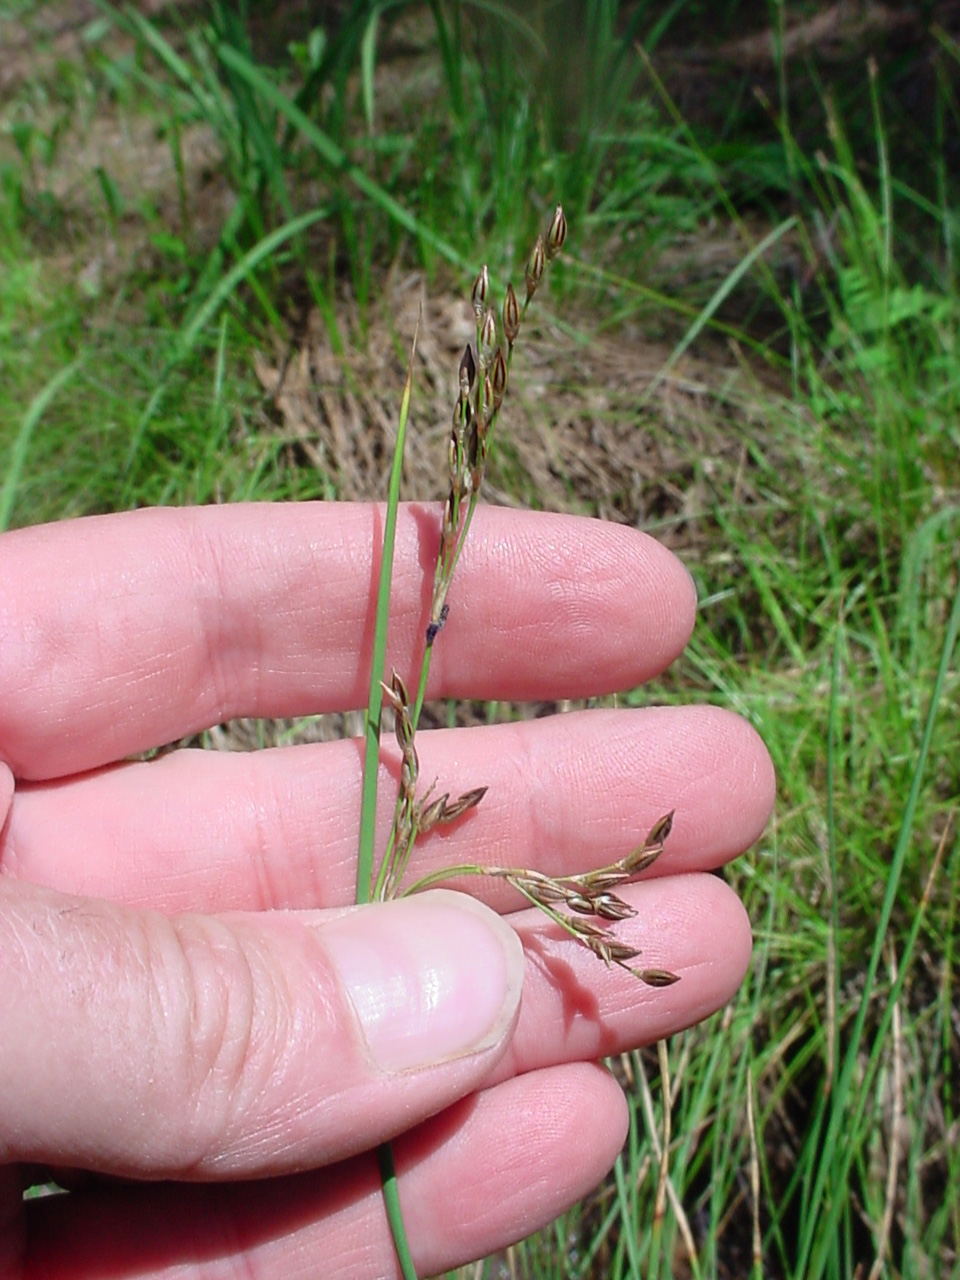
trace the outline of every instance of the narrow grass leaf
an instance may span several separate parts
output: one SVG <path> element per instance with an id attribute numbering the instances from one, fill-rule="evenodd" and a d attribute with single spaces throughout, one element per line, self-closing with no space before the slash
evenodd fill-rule
<path id="1" fill-rule="evenodd" d="M 57 395 L 76 374 L 82 363 L 82 359 L 77 359 L 57 372 L 34 398 L 25 415 L 13 444 L 0 493 L 0 532 L 8 528 L 19 482 L 25 464 L 30 443 L 37 425 Z"/>
<path id="2" fill-rule="evenodd" d="M 782 222 L 753 247 L 730 273 L 714 293 L 668 357 L 649 385 L 642 399 L 641 404 L 649 400 L 712 318 L 715 313 L 757 261 L 790 230 L 797 224 L 797 218 L 792 216 Z"/>
<path id="3" fill-rule="evenodd" d="M 381 557 L 374 636 L 371 659 L 371 681 L 365 725 L 365 748 L 363 772 L 361 818 L 356 887 L 356 902 L 368 903 L 371 898 L 383 690 L 381 684 L 384 672 L 395 537 L 405 437 L 412 389 L 413 365 L 417 336 L 415 332 L 402 397 L 390 476 Z M 400 1205 L 391 1145 L 387 1143 L 378 1147 L 378 1158 L 385 1206 L 404 1280 L 418 1280 L 410 1255 Z"/>
<path id="4" fill-rule="evenodd" d="M 220 45 L 217 54 L 225 64 L 250 83 L 267 102 L 281 112 L 315 149 L 332 169 L 341 173 L 395 222 L 416 237 L 431 246 L 437 253 L 462 270 L 470 269 L 466 259 L 451 245 L 396 200 L 378 183 L 360 168 L 350 163 L 344 151 L 256 67 L 227 45 Z"/>
<path id="5" fill-rule="evenodd" d="M 860 1146 L 850 1136 L 861 1132 L 859 1123 L 867 1102 L 869 1070 L 851 1118 L 844 1107 L 851 1095 L 853 1076 L 862 1043 L 867 1014 L 872 1001 L 877 974 L 903 868 L 913 836 L 914 823 L 945 682 L 960 628 L 960 588 L 956 589 L 920 746 L 895 850 L 893 854 L 861 999 L 834 1096 L 834 1105 L 825 1136 L 810 1202 L 810 1210 L 803 1224 L 796 1273 L 815 1280 L 824 1274 L 839 1218 L 848 1199 L 842 1192 L 848 1185 L 850 1168 Z M 918 912 L 905 950 L 896 983 L 887 1002 L 875 1040 L 874 1055 L 878 1056 L 896 999 L 906 979 L 913 942 L 921 926 Z"/>
<path id="6" fill-rule="evenodd" d="M 397 436 L 393 454 L 384 527 L 371 664 L 370 689 L 366 716 L 361 818 L 356 893 L 357 903 L 368 903 L 371 898 L 380 737 L 386 644 L 396 527 L 405 438 L 412 388 L 413 362 L 417 338 L 415 333 L 399 413 Z"/>
<path id="7" fill-rule="evenodd" d="M 188 358 L 207 324 L 240 284 L 249 279 L 258 266 L 285 243 L 327 216 L 329 211 L 324 207 L 303 214 L 270 233 L 248 251 L 219 281 L 210 294 L 187 321 L 177 336 L 173 352 L 135 429 L 128 452 L 126 466 L 128 471 L 135 460 L 147 428 L 160 405 L 171 375 L 182 362 Z"/>
<path id="8" fill-rule="evenodd" d="M 629 1264 L 631 1280 L 641 1280 L 640 1260 L 636 1237 L 635 1222 L 635 1214 L 631 1206 L 631 1197 L 628 1192 L 624 1170 L 624 1160 L 621 1154 L 614 1165 L 614 1171 L 618 1202 L 620 1207 L 621 1223 L 620 1239 L 625 1242 Z"/>
<path id="9" fill-rule="evenodd" d="M 374 130 L 376 47 L 380 10 L 375 7 L 366 25 L 360 46 L 361 62 L 361 81 L 364 110 L 368 131 L 372 134 Z"/>

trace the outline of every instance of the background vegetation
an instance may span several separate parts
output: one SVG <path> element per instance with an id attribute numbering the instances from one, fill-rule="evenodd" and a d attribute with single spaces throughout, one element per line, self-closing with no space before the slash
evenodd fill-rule
<path id="1" fill-rule="evenodd" d="M 736 708 L 759 728 L 780 778 L 777 814 L 760 845 L 729 872 L 747 903 L 758 937 L 753 969 L 732 1007 L 656 1052 L 615 1064 L 635 1087 L 631 1139 L 611 1183 L 544 1234 L 479 1267 L 476 1275 L 861 1277 L 960 1275 L 956 812 L 960 766 L 957 669 L 960 392 L 959 5 L 577 0 L 229 4 L 0 1 L 0 527 L 140 504 L 383 495 L 405 353 L 417 301 L 426 297 L 421 452 L 411 451 L 408 491 L 435 498 L 462 316 L 456 304 L 483 259 L 503 281 L 558 197 L 574 231 L 515 371 L 516 426 L 490 463 L 497 500 L 585 511 L 640 524 L 678 549 L 698 579 L 701 618 L 689 652 L 657 687 L 627 694 L 629 701 L 702 699 Z M 665 1097 L 672 1112 L 668 1210 L 653 1232 Z"/>

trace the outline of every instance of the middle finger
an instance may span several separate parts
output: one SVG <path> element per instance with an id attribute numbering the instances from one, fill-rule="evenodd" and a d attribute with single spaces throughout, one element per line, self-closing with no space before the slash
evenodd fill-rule
<path id="1" fill-rule="evenodd" d="M 60 890 L 167 911 L 334 907 L 354 902 L 361 779 L 360 746 L 355 740 L 261 751 L 253 754 L 181 751 L 153 762 L 127 764 L 75 778 L 23 787 L 16 792 L 0 852 L 2 873 Z M 478 809 L 453 826 L 433 833 L 415 847 L 412 875 L 459 863 L 492 863 L 570 874 L 612 861 L 636 846 L 659 817 L 675 809 L 675 824 L 654 873 L 713 869 L 754 842 L 770 814 L 774 785 L 772 766 L 760 739 L 744 721 L 714 707 L 578 712 L 525 723 L 418 733 L 422 786 L 436 780 L 436 794 L 490 787 Z M 387 751 L 381 773 L 377 849 L 385 847 L 396 789 L 396 756 Z M 473 878 L 463 884 L 502 910 L 517 906 L 517 896 L 499 882 Z"/>

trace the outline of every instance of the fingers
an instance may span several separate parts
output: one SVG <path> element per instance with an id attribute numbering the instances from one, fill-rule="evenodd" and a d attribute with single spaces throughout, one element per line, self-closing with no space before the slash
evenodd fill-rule
<path id="1" fill-rule="evenodd" d="M 652 990 L 618 968 L 609 970 L 532 911 L 515 918 L 528 956 L 522 1012 L 507 1058 L 492 1068 L 495 1084 L 398 1138 L 395 1145 L 405 1219 L 420 1274 L 432 1274 L 503 1246 L 542 1225 L 596 1184 L 622 1145 L 625 1127 L 624 1103 L 613 1083 L 594 1067 L 574 1064 L 544 1068 L 541 1064 L 623 1048 L 671 1034 L 726 1000 L 743 973 L 749 953 L 749 928 L 732 892 L 712 875 L 663 878 L 624 890 L 639 915 L 616 926 L 618 938 L 643 947 L 643 963 L 673 966 L 681 980 L 667 990 Z M 323 1276 L 377 1277 L 396 1274 L 374 1161 L 366 1156 L 312 1176 L 240 1185 L 93 1190 L 29 1206 L 26 1274 L 72 1276 L 189 1274 L 227 1265 L 264 1277 L 316 1271 L 321 1257 Z M 264 1138 L 260 1093 L 244 1120 L 246 1135 L 235 1134 L 232 1149 L 254 1159 L 215 1160 L 182 1172 L 212 1176 L 255 1172 L 257 1155 L 267 1169 L 276 1168 L 274 1124 Z M 168 1112 L 151 1097 L 139 1099 L 134 1126 L 140 1173 L 159 1177 L 158 1150 L 169 1151 Z M 306 1147 L 300 1109 L 275 1117 L 289 1147 L 302 1156 Z M 309 1105 L 309 1086 L 298 1091 L 308 1126 L 322 1125 L 324 1116 Z M 118 1128 L 95 1110 L 93 1125 L 109 1139 Z M 303 1054 L 280 1056 L 305 1077 Z M 136 1057 L 125 1044 L 110 1046 L 130 1066 Z M 64 1145 L 34 1153 L 54 1164 Z M 379 1091 L 376 1106 L 390 1105 L 387 1092 Z"/>
<path id="2" fill-rule="evenodd" d="M 516 1022 L 524 959 L 515 934 L 500 918 L 466 896 L 442 891 L 415 899 L 338 913 L 278 913 L 170 919 L 0 881 L 0 1165 L 15 1162 L 79 1167 L 141 1177 L 211 1178 L 282 1172 L 321 1165 L 370 1147 L 474 1090 L 502 1053 Z"/>
<path id="3" fill-rule="evenodd" d="M 0 1162 L 69 1165 L 136 1176 L 198 1178 L 258 1175 L 319 1165 L 373 1145 L 483 1083 L 561 1063 L 610 1054 L 673 1034 L 713 1012 L 734 995 L 750 957 L 750 925 L 733 891 L 712 875 L 684 875 L 627 886 L 621 893 L 637 914 L 612 927 L 617 940 L 639 950 L 637 966 L 671 970 L 680 980 L 667 989 L 652 989 L 618 966 L 609 967 L 532 909 L 509 917 L 526 951 L 525 966 L 513 931 L 470 897 L 443 891 L 377 907 L 330 913 L 275 913 L 167 920 L 17 886 L 3 888 L 0 1014 Z"/>
<path id="4" fill-rule="evenodd" d="M 0 539 L 0 578 L 6 585 L 0 604 L 0 755 L 19 777 L 38 779 L 85 770 L 238 715 L 277 716 L 360 707 L 367 701 L 383 509 L 337 503 L 234 506 L 139 511 L 17 531 Z M 434 654 L 429 696 L 522 699 L 588 696 L 635 685 L 664 668 L 682 650 L 692 626 L 695 602 L 690 577 L 671 554 L 637 531 L 591 520 L 480 507 L 450 595 L 450 618 Z M 439 518 L 433 508 L 404 506 L 398 524 L 388 663 L 409 671 L 419 656 L 427 623 Z"/>
<path id="5" fill-rule="evenodd" d="M 93 1280 L 107 1274 L 136 1278 L 244 1273 L 265 1280 L 284 1280 L 294 1274 L 323 1275 L 325 1280 L 381 1280 L 398 1274 L 374 1159 L 368 1156 L 317 1174 L 233 1186 L 109 1188 L 28 1203 L 28 1245 L 23 1273 L 55 1280 Z M 524 1076 L 474 1096 L 395 1142 L 402 1209 L 418 1275 L 437 1274 L 500 1249 L 544 1225 L 591 1190 L 612 1165 L 627 1132 L 627 1109 L 618 1085 L 599 1067 L 583 1064 Z"/>
<path id="6" fill-rule="evenodd" d="M 18 791 L 0 849 L 4 874 L 64 890 L 172 911 L 341 906 L 354 900 L 362 764 L 357 743 L 333 743 L 244 754 L 189 752 Z M 617 859 L 636 846 L 659 817 L 674 809 L 674 826 L 661 859 L 650 874 L 714 868 L 749 846 L 761 832 L 772 808 L 775 782 L 769 756 L 755 732 L 741 719 L 714 707 L 584 712 L 489 728 L 421 733 L 417 738 L 424 787 L 436 778 L 436 794 L 490 787 L 479 808 L 453 827 L 438 830 L 416 846 L 412 875 L 457 863 L 497 863 L 568 875 Z M 465 886 L 502 910 L 519 905 L 519 898 L 496 881 Z M 378 849 L 384 848 L 397 777 L 384 766 Z"/>

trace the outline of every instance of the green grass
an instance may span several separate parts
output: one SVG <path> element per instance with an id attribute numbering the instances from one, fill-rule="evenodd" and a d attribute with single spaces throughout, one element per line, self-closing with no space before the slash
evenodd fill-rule
<path id="1" fill-rule="evenodd" d="M 92 299 L 62 265 L 39 253 L 28 235 L 31 220 L 24 214 L 21 225 L 6 226 L 0 246 L 0 428 L 10 452 L 4 466 L 2 501 L 4 523 L 17 524 L 150 503 L 332 496 L 331 478 L 311 472 L 298 463 L 294 442 L 283 440 L 259 409 L 260 391 L 249 369 L 255 343 L 247 304 L 229 313 L 225 306 L 245 279 L 244 266 L 257 252 L 246 253 L 187 314 L 170 297 L 182 286 L 182 263 L 156 254 L 150 273 L 138 270 L 108 284 L 103 295 Z M 69 382 L 58 386 L 67 367 L 73 370 Z M 202 334 L 192 321 L 206 320 Z"/>
<path id="2" fill-rule="evenodd" d="M 745 73 L 708 78 L 694 115 L 675 104 L 669 50 L 735 35 L 766 9 L 716 5 L 704 30 L 705 5 L 582 4 L 584 77 L 570 84 L 546 4 L 491 18 L 496 5 L 442 4 L 385 7 L 357 1 L 337 31 L 296 34 L 296 48 L 264 47 L 221 5 L 150 25 L 105 8 L 61 73 L 41 69 L 0 106 L 0 517 L 11 525 L 145 503 L 335 496 L 338 478 L 315 471 L 273 420 L 251 371 L 252 351 L 281 348 L 312 305 L 336 327 L 338 290 L 347 286 L 372 318 L 379 283 L 393 264 L 423 267 L 435 288 L 467 288 L 482 254 L 501 278 L 558 197 L 576 229 L 576 248 L 550 285 L 577 332 L 642 334 L 665 345 L 665 373 L 694 356 L 726 370 L 705 393 L 696 438 L 664 422 L 655 386 L 634 409 L 637 431 L 669 435 L 674 470 L 651 485 L 649 527 L 678 543 L 698 581 L 701 614 L 691 649 L 666 677 L 627 701 L 711 701 L 743 713 L 764 736 L 778 771 L 777 815 L 756 849 L 727 873 L 746 901 L 756 933 L 755 964 L 731 1008 L 671 1042 L 672 1180 L 697 1241 L 696 1275 L 752 1274 L 749 1094 L 755 1113 L 763 1276 L 852 1278 L 871 1269 L 884 1217 L 894 1115 L 903 1111 L 887 1275 L 957 1274 L 960 1208 L 934 1188 L 958 1184 L 955 989 L 960 861 L 956 831 L 960 768 L 956 640 L 960 506 L 960 304 L 955 136 L 960 125 L 957 46 L 944 34 L 926 44 L 925 128 L 896 99 L 903 79 L 922 72 L 902 59 L 871 73 L 859 48 L 825 81 L 815 56 L 761 73 L 766 106 Z M 640 1086 L 646 1078 L 655 1125 L 662 1123 L 657 1056 L 649 1051 L 620 1065 L 634 1080 L 632 1129 L 617 1177 L 552 1228 L 511 1251 L 513 1275 L 633 1277 L 690 1273 L 676 1215 L 669 1206 L 659 1238 L 651 1234 L 658 1163 Z M 61 180 L 64 156 L 100 117 L 153 126 L 172 170 L 169 197 L 131 193 L 127 173 L 105 166 Z M 192 186 L 187 139 L 206 129 L 232 212 L 212 218 Z M 497 484 L 526 504 L 543 504 L 522 455 L 505 447 L 494 461 Z M 394 72 L 394 36 L 421 48 L 415 72 Z M 588 510 L 592 499 L 569 482 L 570 506 Z M 108 242 L 137 248 L 108 261 Z M 83 268 L 104 256 L 102 279 Z"/>

